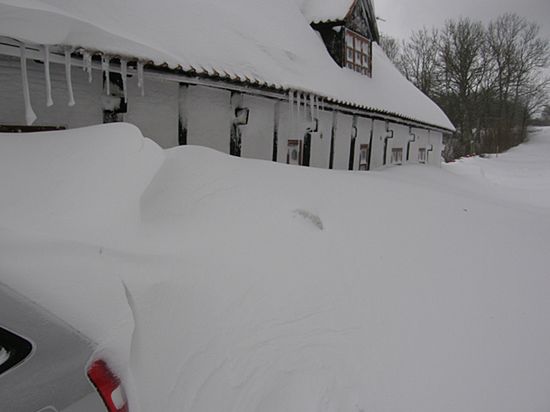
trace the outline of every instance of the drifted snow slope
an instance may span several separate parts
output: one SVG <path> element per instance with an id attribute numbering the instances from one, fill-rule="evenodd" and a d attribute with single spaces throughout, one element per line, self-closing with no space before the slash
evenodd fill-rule
<path id="1" fill-rule="evenodd" d="M 234 158 L 204 148 L 184 147 L 166 151 L 166 159 L 141 198 L 139 236 L 127 237 L 125 246 L 109 247 L 111 238 L 104 238 L 102 253 L 83 261 L 80 253 L 64 253 L 64 268 L 95 258 L 112 276 L 120 276 L 126 286 L 136 325 L 131 345 L 130 366 L 135 383 L 132 402 L 143 411 L 458 411 L 545 411 L 550 405 L 550 352 L 548 243 L 550 239 L 550 211 L 519 196 L 507 197 L 475 176 L 464 178 L 461 163 L 450 169 L 410 166 L 369 173 L 339 172 L 301 168 Z M 524 162 L 526 185 L 544 168 L 543 162 L 529 166 L 529 153 L 545 150 L 550 134 L 547 128 L 523 148 L 508 153 L 508 161 Z M 494 173 L 509 170 L 500 157 L 492 160 Z M 0 249 L 0 266 L 12 258 Z"/>

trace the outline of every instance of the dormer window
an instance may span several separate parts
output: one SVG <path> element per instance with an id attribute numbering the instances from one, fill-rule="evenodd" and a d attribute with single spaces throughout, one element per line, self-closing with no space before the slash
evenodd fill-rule
<path id="1" fill-rule="evenodd" d="M 370 77 L 372 73 L 372 43 L 368 38 L 346 28 L 344 36 L 345 40 L 343 67 L 350 69 Z"/>

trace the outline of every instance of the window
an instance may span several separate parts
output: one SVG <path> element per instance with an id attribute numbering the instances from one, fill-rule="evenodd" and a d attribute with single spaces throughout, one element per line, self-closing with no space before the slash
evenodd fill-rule
<path id="1" fill-rule="evenodd" d="M 287 155 L 287 164 L 298 165 L 302 164 L 301 154 L 302 156 L 302 142 L 298 140 L 288 140 Z"/>
<path id="2" fill-rule="evenodd" d="M 360 144 L 359 161 L 359 170 L 364 170 L 364 171 L 368 170 L 368 163 L 369 145 L 367 144 L 362 144 L 361 146 Z"/>
<path id="3" fill-rule="evenodd" d="M 345 33 L 345 54 L 344 52 L 345 60 L 343 66 L 365 75 L 371 76 L 371 54 L 372 48 L 371 41 L 367 38 L 346 28 Z"/>
<path id="4" fill-rule="evenodd" d="M 15 367 L 26 359 L 30 354 L 32 350 L 32 345 L 26 340 L 5 329 L 0 327 L 0 375 Z"/>
<path id="5" fill-rule="evenodd" d="M 418 155 L 418 161 L 421 163 L 426 163 L 426 148 L 419 148 Z"/>
<path id="6" fill-rule="evenodd" d="M 400 164 L 402 163 L 403 155 L 403 149 L 401 148 L 392 148 L 391 161 L 392 164 Z"/>

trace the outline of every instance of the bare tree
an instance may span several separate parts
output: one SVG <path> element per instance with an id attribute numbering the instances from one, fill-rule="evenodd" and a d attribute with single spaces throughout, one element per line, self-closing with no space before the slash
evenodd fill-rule
<path id="1" fill-rule="evenodd" d="M 406 77 L 422 91 L 431 97 L 435 95 L 436 89 L 438 85 L 438 74 L 439 34 L 436 28 L 430 31 L 425 27 L 421 29 L 413 32 L 410 39 L 402 42 L 402 51 L 398 65 Z"/>
<path id="2" fill-rule="evenodd" d="M 441 33 L 440 50 L 444 90 L 442 99 L 451 110 L 451 114 L 458 128 L 459 136 L 467 151 L 474 151 L 474 134 L 479 128 L 476 112 L 478 108 L 480 96 L 488 67 L 485 57 L 485 29 L 481 23 L 467 18 L 462 18 L 458 20 L 448 20 Z"/>
<path id="3" fill-rule="evenodd" d="M 399 64 L 400 48 L 399 41 L 395 38 L 385 34 L 381 34 L 380 39 L 380 45 L 383 50 L 389 59 L 399 68 Z"/>

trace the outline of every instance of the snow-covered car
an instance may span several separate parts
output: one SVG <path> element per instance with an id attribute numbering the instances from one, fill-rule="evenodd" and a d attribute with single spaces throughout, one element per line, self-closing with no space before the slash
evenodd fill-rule
<path id="1" fill-rule="evenodd" d="M 110 369 L 106 361 L 94 358 L 96 344 L 90 339 L 34 302 L 0 283 L 0 411 L 19 412 L 106 412 L 128 412 L 128 407 L 124 392 L 119 379 Z"/>

